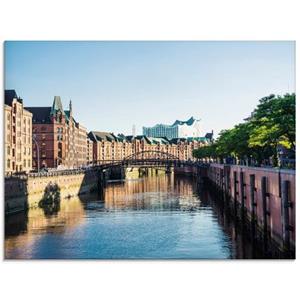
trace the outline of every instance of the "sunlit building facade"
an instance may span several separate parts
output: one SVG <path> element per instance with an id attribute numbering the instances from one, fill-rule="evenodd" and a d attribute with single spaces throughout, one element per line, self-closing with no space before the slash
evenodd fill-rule
<path id="1" fill-rule="evenodd" d="M 5 162 L 5 174 L 10 174 L 18 172 L 29 172 L 32 168 L 32 113 L 23 108 L 23 100 L 17 96 L 15 90 L 5 90 L 4 119 L 4 126 Z"/>
<path id="2" fill-rule="evenodd" d="M 88 136 L 93 142 L 93 164 L 102 163 L 106 161 L 117 160 L 122 160 L 138 153 L 139 158 L 162 158 L 164 152 L 166 156 L 172 156 L 182 160 L 193 160 L 193 150 L 208 144 L 210 141 L 207 137 L 193 138 L 183 138 L 173 139 L 148 137 L 144 135 L 133 136 L 115 135 L 112 133 L 95 131 L 91 131 Z"/>
<path id="3" fill-rule="evenodd" d="M 64 110 L 59 96 L 55 96 L 53 102 L 52 106 L 46 107 L 27 107 L 26 109 L 31 112 L 33 116 L 32 119 L 33 127 L 32 125 L 33 137 L 35 142 L 33 145 L 33 168 L 37 169 L 39 165 L 42 168 L 56 168 L 60 166 L 67 168 L 75 168 L 86 165 L 87 150 L 86 135 L 86 128 L 74 120 L 73 114 L 72 103 L 70 101 L 68 110 Z"/>

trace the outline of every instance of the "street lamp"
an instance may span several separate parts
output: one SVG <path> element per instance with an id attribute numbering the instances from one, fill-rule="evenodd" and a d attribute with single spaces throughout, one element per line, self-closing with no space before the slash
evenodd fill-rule
<path id="1" fill-rule="evenodd" d="M 35 133 L 32 137 L 33 140 L 36 146 L 37 150 L 37 170 L 39 174 L 40 168 L 40 160 L 39 151 L 39 147 L 36 139 L 36 135 Z"/>

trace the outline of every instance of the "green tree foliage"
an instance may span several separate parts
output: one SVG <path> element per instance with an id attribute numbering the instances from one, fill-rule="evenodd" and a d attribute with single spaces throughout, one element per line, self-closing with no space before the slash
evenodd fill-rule
<path id="1" fill-rule="evenodd" d="M 239 159 L 253 159 L 259 163 L 266 159 L 273 157 L 275 166 L 277 162 L 277 146 L 281 145 L 288 149 L 295 151 L 295 94 L 287 94 L 284 96 L 279 96 L 271 95 L 260 100 L 258 105 L 251 115 L 246 121 L 235 126 L 231 129 L 221 131 L 217 140 L 212 144 L 196 150 L 193 153 L 196 158 L 219 158 L 221 159 L 231 157 Z"/>
<path id="2" fill-rule="evenodd" d="M 254 111 L 250 122 L 251 122 L 253 129 L 249 141 L 249 146 L 258 146 L 262 147 L 268 145 L 275 147 L 280 144 L 289 149 L 295 149 L 295 94 L 288 94 L 283 97 L 280 96 L 276 97 L 273 95 L 261 99 L 259 104 Z"/>

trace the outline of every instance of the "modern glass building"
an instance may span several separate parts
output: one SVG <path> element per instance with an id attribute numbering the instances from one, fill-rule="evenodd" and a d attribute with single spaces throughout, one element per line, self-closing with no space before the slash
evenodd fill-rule
<path id="1" fill-rule="evenodd" d="M 200 120 L 196 120 L 196 119 L 192 117 L 186 121 L 184 121 L 176 120 L 172 125 L 158 124 L 152 127 L 143 127 L 143 134 L 149 137 L 165 137 L 169 139 L 177 138 L 200 137 Z"/>

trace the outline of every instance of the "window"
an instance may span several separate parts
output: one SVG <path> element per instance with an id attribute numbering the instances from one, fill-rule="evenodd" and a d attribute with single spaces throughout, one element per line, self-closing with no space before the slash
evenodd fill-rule
<path id="1" fill-rule="evenodd" d="M 12 149 L 12 156 L 15 157 L 15 149 Z"/>
<path id="2" fill-rule="evenodd" d="M 28 165 L 29 169 L 31 166 L 31 162 L 32 161 L 28 160 Z"/>
<path id="3" fill-rule="evenodd" d="M 10 155 L 10 146 L 7 146 L 7 154 Z"/>
<path id="4" fill-rule="evenodd" d="M 26 160 L 24 158 L 23 165 L 25 169 L 26 166 Z"/>

